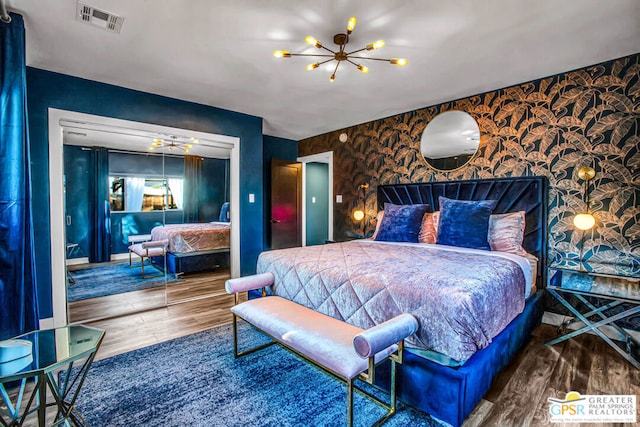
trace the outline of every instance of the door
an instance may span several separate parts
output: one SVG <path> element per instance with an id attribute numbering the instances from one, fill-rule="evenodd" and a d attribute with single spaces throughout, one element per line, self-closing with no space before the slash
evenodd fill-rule
<path id="1" fill-rule="evenodd" d="M 271 166 L 271 218 L 270 223 L 271 249 L 277 249 L 302 246 L 302 163 L 278 159 L 272 159 Z"/>
<path id="2" fill-rule="evenodd" d="M 307 162 L 305 170 L 305 204 L 306 246 L 325 244 L 329 237 L 329 165 L 325 163 L 311 162 Z"/>

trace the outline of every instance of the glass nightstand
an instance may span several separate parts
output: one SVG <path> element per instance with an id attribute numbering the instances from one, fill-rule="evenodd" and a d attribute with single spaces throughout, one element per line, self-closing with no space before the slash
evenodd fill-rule
<path id="1" fill-rule="evenodd" d="M 54 426 L 67 425 L 82 426 L 87 425 L 75 408 L 75 402 L 104 336 L 103 330 L 80 325 L 75 325 L 54 329 L 35 331 L 4 341 L 6 351 L 18 350 L 14 360 L 10 357 L 0 365 L 0 426 L 21 426 L 29 415 L 36 411 L 38 415 L 38 426 L 44 427 L 46 422 L 46 409 L 53 406 L 56 411 Z M 24 406 L 22 400 L 26 384 L 30 378 L 35 378 L 35 386 Z M 20 385 L 15 402 L 3 384 L 16 382 Z M 47 388 L 53 398 L 53 402 L 47 403 Z"/>
<path id="2" fill-rule="evenodd" d="M 580 323 L 585 325 L 544 344 L 553 345 L 590 331 L 599 336 L 635 367 L 640 370 L 639 342 L 617 323 L 640 312 L 640 277 L 632 273 L 627 275 L 625 270 L 617 270 L 618 274 L 613 273 L 614 269 L 608 270 L 594 269 L 592 265 L 580 270 L 567 265 L 550 267 L 547 291 L 575 316 L 564 322 L 561 330 L 566 330 Z M 616 340 L 612 339 L 600 329 L 604 326 L 609 326 L 618 336 Z"/>

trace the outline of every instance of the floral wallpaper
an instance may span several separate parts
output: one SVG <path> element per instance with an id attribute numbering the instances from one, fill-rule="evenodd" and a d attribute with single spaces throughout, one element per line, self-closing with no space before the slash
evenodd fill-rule
<path id="1" fill-rule="evenodd" d="M 640 108 L 640 53 L 631 56 L 518 85 L 357 125 L 300 141 L 298 155 L 303 156 L 328 151 L 334 151 L 334 194 L 343 194 L 343 203 L 334 205 L 335 239 L 371 233 L 375 226 L 377 185 L 383 184 L 536 175 L 546 176 L 550 182 L 549 204 L 549 261 L 571 264 L 579 262 L 581 249 L 583 261 L 613 272 L 623 270 L 640 275 Z M 479 152 L 466 167 L 451 172 L 438 172 L 429 167 L 420 154 L 420 137 L 427 124 L 438 114 L 449 110 L 461 110 L 470 113 L 479 124 L 481 135 Z M 573 216 L 585 210 L 584 187 L 577 174 L 582 166 L 592 166 L 597 174 L 589 183 L 591 210 L 596 219 L 596 226 L 583 234 L 572 225 Z M 358 187 L 362 184 L 369 184 L 366 194 L 366 215 L 364 224 L 353 220 L 351 213 L 363 204 Z M 349 136 L 346 143 L 339 142 L 338 137 L 343 132 Z"/>

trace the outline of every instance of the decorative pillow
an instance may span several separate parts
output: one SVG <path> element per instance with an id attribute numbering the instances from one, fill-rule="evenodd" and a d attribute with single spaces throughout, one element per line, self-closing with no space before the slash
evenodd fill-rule
<path id="1" fill-rule="evenodd" d="M 454 200 L 439 196 L 440 212 L 440 219 L 438 228 L 437 241 L 438 244 L 487 250 L 491 249 L 487 239 L 488 235 L 489 221 L 490 215 L 496 204 L 496 200 L 470 201 Z"/>
<path id="2" fill-rule="evenodd" d="M 377 241 L 410 242 L 417 243 L 423 216 L 428 208 L 427 204 L 405 205 L 396 205 L 385 202 L 384 213 L 378 233 L 375 239 Z"/>
<path id="3" fill-rule="evenodd" d="M 382 211 L 378 211 L 376 218 L 376 226 L 373 234 L 371 238 L 373 240 L 375 240 L 377 235 L 379 231 L 380 226 L 384 215 L 384 210 L 380 210 Z"/>
<path id="4" fill-rule="evenodd" d="M 424 214 L 420 230 L 419 239 L 419 243 L 424 243 L 435 244 L 437 239 L 437 222 L 439 218 L 439 212 L 435 212 L 431 213 L 428 212 Z"/>
<path id="5" fill-rule="evenodd" d="M 219 218 L 219 222 L 230 222 L 230 202 L 224 202 L 221 208 Z"/>
<path id="6" fill-rule="evenodd" d="M 489 221 L 488 240 L 491 250 L 511 253 L 524 256 L 528 255 L 522 246 L 524 236 L 525 224 L 525 211 L 520 211 L 511 213 L 491 215 Z"/>

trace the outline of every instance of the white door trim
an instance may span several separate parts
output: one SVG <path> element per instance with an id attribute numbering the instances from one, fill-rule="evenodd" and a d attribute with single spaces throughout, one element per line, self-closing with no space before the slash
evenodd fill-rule
<path id="1" fill-rule="evenodd" d="M 240 138 L 208 133 L 99 116 L 52 108 L 48 108 L 49 150 L 49 169 L 51 252 L 51 272 L 53 320 L 53 327 L 61 327 L 67 325 L 66 276 L 65 262 L 66 254 L 64 207 L 63 199 L 64 194 L 63 137 L 63 128 L 59 121 L 69 121 L 95 123 L 111 126 L 168 134 L 178 134 L 187 132 L 196 138 L 231 146 L 230 167 L 230 184 L 231 246 L 230 257 L 231 277 L 240 277 Z"/>
<path id="2" fill-rule="evenodd" d="M 329 190 L 328 235 L 328 240 L 333 240 L 334 236 L 334 211 L 333 207 L 334 199 L 333 174 L 333 152 L 331 151 L 302 157 L 298 157 L 297 161 L 302 163 L 302 217 L 302 246 L 306 246 L 306 163 L 323 163 L 328 164 L 328 174 L 329 182 L 328 184 Z"/>

